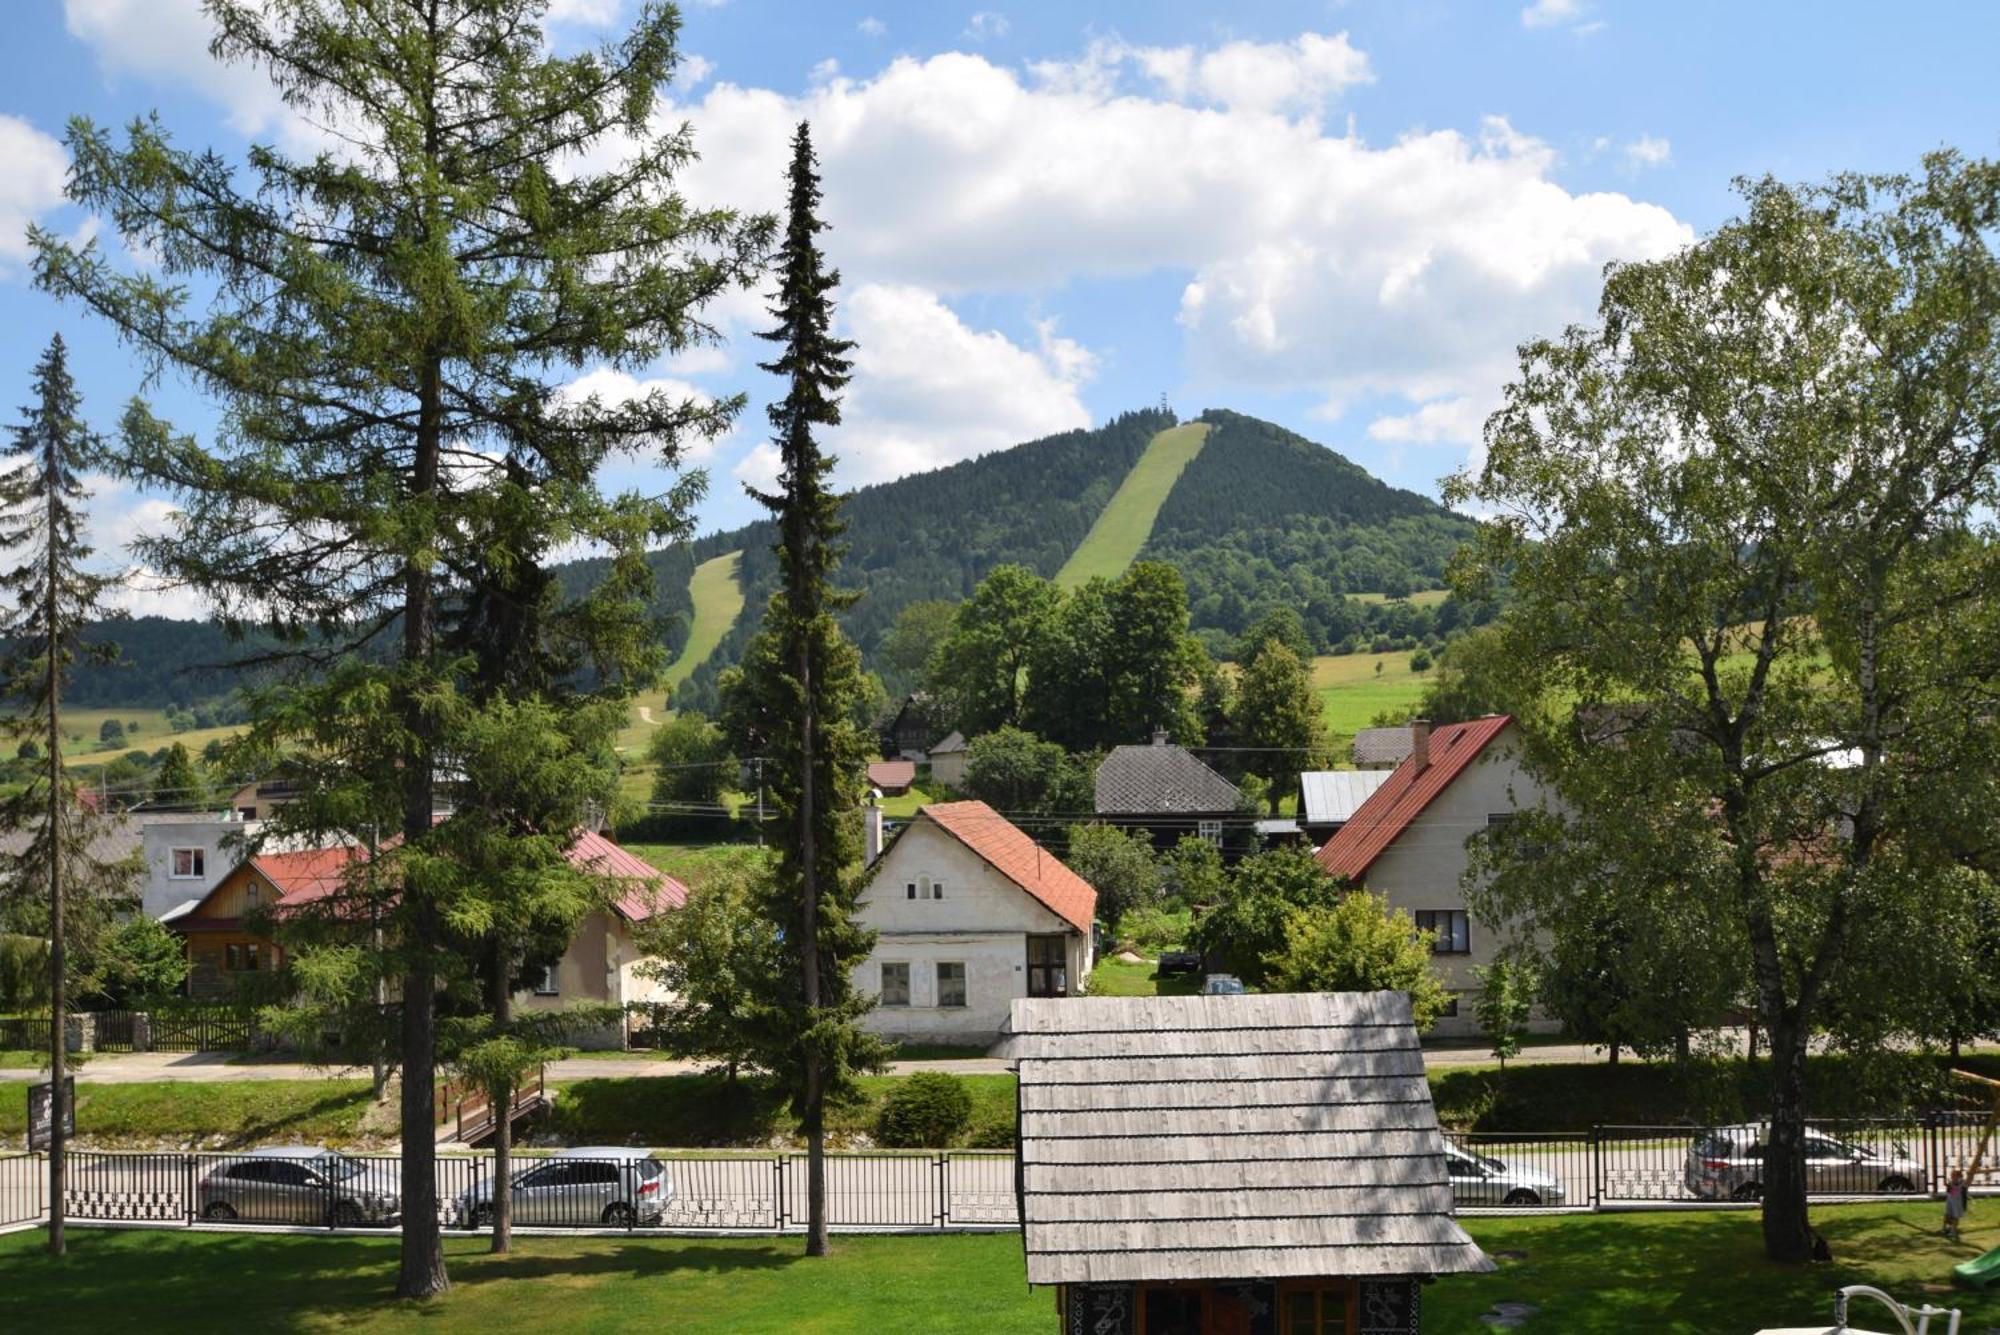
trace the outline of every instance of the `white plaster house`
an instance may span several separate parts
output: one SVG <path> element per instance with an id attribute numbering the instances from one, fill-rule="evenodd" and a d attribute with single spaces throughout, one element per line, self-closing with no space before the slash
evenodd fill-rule
<path id="1" fill-rule="evenodd" d="M 1434 952 L 1442 979 L 1456 999 L 1454 1012 L 1439 1020 L 1432 1032 L 1442 1036 L 1475 1036 L 1480 1032 L 1472 1009 L 1479 990 L 1473 970 L 1493 963 L 1502 943 L 1502 931 L 1470 916 L 1460 880 L 1468 865 L 1467 841 L 1481 829 L 1542 804 L 1545 789 L 1519 764 L 1519 733 L 1510 716 L 1495 715 L 1436 728 L 1421 719 L 1410 726 L 1410 753 L 1322 846 L 1316 858 L 1329 871 L 1386 897 L 1391 907 L 1409 912 L 1419 927 L 1436 933 Z M 1538 1016 L 1532 1027 L 1545 1030 L 1555 1024 Z"/>
<path id="2" fill-rule="evenodd" d="M 878 934 L 873 952 L 855 968 L 856 989 L 878 998 L 864 1022 L 871 1031 L 897 1040 L 966 1043 L 997 1039 L 1016 998 L 1078 996 L 1094 962 L 1091 931 L 1097 892 L 1059 860 L 982 801 L 926 805 L 872 862 L 856 918 Z M 880 811 L 870 809 L 871 852 Z"/>
<path id="3" fill-rule="evenodd" d="M 177 813 L 141 813 L 142 887 L 141 911 L 158 920 L 178 910 L 189 910 L 244 859 L 243 842 L 257 833 L 261 824 L 243 819 L 233 811 Z"/>

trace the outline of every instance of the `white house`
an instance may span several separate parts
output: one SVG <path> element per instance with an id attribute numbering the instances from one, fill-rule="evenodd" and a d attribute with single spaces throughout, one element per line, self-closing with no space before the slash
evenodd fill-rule
<path id="1" fill-rule="evenodd" d="M 1496 715 L 1434 728 L 1422 719 L 1411 725 L 1409 754 L 1321 847 L 1316 858 L 1327 870 L 1386 897 L 1391 907 L 1408 911 L 1418 927 L 1435 933 L 1434 955 L 1446 986 L 1455 996 L 1454 1010 L 1435 1025 L 1436 1034 L 1465 1036 L 1479 1033 L 1471 1008 L 1479 989 L 1473 969 L 1493 963 L 1502 940 L 1500 930 L 1469 915 L 1461 881 L 1468 864 L 1467 841 L 1477 832 L 1542 803 L 1545 789 L 1519 764 L 1519 733 L 1509 716 Z"/>
<path id="2" fill-rule="evenodd" d="M 999 1036 L 1015 998 L 1077 996 L 1093 964 L 1091 931 L 1097 892 L 1064 864 L 982 801 L 926 805 L 873 861 L 857 912 L 857 920 L 878 934 L 873 952 L 855 968 L 856 988 L 879 999 L 864 1023 L 876 1033 L 903 1041 L 984 1042 Z"/>
<path id="3" fill-rule="evenodd" d="M 243 843 L 261 828 L 258 822 L 244 820 L 234 811 L 142 814 L 142 912 L 156 920 L 192 907 L 243 860 Z"/>

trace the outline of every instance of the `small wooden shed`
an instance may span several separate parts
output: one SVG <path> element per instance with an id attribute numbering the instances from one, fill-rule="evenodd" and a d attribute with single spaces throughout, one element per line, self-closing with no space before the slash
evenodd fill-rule
<path id="1" fill-rule="evenodd" d="M 1421 1330 L 1421 1287 L 1435 1276 L 1492 1270 L 1493 1264 L 1455 1223 L 1439 1130 L 1406 995 L 1371 993 L 1016 1000 L 1003 1050 L 1019 1068 L 1018 1192 L 1029 1283 L 1056 1286 L 1063 1335 L 1413 1335 Z"/>

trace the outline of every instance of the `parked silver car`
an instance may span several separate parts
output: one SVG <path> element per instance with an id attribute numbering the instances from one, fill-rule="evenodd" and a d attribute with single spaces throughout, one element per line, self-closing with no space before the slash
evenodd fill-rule
<path id="1" fill-rule="evenodd" d="M 661 1222 L 674 1190 L 665 1165 L 637 1150 L 620 1147 L 587 1147 L 564 1150 L 517 1172 L 511 1180 L 511 1218 L 516 1225 L 563 1227 L 655 1225 Z M 459 1214 L 474 1228 L 491 1227 L 493 1184 L 489 1179 L 461 1196 Z"/>
<path id="2" fill-rule="evenodd" d="M 1447 1142 L 1445 1149 L 1445 1168 L 1456 1206 L 1476 1206 L 1555 1207 L 1565 1204 L 1566 1194 L 1562 1182 L 1554 1174 L 1470 1151 Z"/>
<path id="3" fill-rule="evenodd" d="M 202 1219 L 213 1222 L 235 1221 L 343 1226 L 390 1225 L 400 1220 L 398 1165 L 359 1160 L 316 1146 L 291 1146 L 256 1149 L 216 1164 L 197 1186 L 197 1210 Z"/>
<path id="4" fill-rule="evenodd" d="M 1914 1193 L 1929 1190 L 1925 1166 L 1910 1157 L 1904 1144 L 1892 1144 L 1889 1152 L 1845 1142 L 1816 1128 L 1807 1127 L 1804 1140 L 1806 1188 L 1812 1194 Z M 1762 1198 L 1768 1128 L 1760 1124 L 1742 1124 L 1705 1130 L 1691 1141 L 1686 1157 L 1685 1184 L 1692 1194 L 1703 1199 L 1753 1201 Z"/>

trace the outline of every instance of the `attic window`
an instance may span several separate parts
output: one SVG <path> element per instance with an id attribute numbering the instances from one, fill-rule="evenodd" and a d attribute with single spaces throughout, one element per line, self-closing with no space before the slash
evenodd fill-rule
<path id="1" fill-rule="evenodd" d="M 933 900 L 941 900 L 943 896 L 943 883 L 934 882 L 928 877 L 922 877 L 917 880 L 906 883 L 906 897 L 910 900 L 926 899 Z"/>
<path id="2" fill-rule="evenodd" d="M 260 884 L 253 880 L 246 885 L 246 903 L 251 906 L 257 906 L 260 900 Z"/>
<path id="3" fill-rule="evenodd" d="M 198 847 L 188 848 L 175 848 L 171 850 L 170 879 L 200 879 L 205 873 L 205 849 Z"/>

